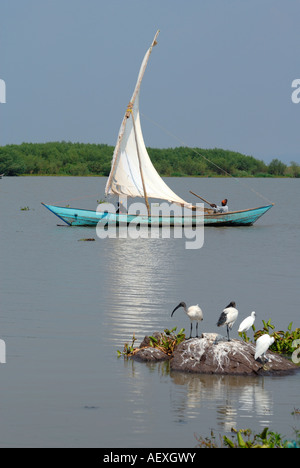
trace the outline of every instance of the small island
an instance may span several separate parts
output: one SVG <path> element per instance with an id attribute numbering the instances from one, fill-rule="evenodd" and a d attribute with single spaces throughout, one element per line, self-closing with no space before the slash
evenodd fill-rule
<path id="1" fill-rule="evenodd" d="M 138 348 L 132 349 L 132 353 L 128 353 L 129 358 L 142 362 L 157 362 L 165 360 L 170 360 L 170 370 L 175 371 L 192 373 L 207 374 L 256 376 L 271 375 L 286 375 L 299 370 L 299 367 L 289 359 L 279 354 L 269 350 L 266 354 L 267 362 L 259 359 L 255 361 L 255 344 L 235 339 L 228 341 L 227 338 L 215 333 L 205 333 L 199 338 L 184 339 L 166 352 L 159 346 L 152 345 L 159 343 L 163 338 L 163 334 L 156 332 L 151 337 L 146 336 Z"/>

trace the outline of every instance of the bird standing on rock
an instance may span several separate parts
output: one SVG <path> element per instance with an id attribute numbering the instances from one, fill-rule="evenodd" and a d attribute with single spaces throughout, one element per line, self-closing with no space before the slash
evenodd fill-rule
<path id="1" fill-rule="evenodd" d="M 230 329 L 231 330 L 234 324 L 238 317 L 238 311 L 236 308 L 236 304 L 233 300 L 222 312 L 218 321 L 217 324 L 218 327 L 226 325 L 227 327 L 227 333 L 228 341 L 230 341 L 229 330 Z"/>
<path id="2" fill-rule="evenodd" d="M 193 321 L 196 321 L 196 336 L 198 339 L 198 327 L 199 321 L 203 321 L 203 313 L 199 305 L 195 305 L 191 306 L 188 309 L 185 302 L 181 302 L 173 311 L 171 315 L 171 317 L 172 317 L 174 313 L 178 308 L 182 307 L 190 319 L 191 323 L 190 335 L 189 340 L 192 336 Z"/>
<path id="3" fill-rule="evenodd" d="M 270 346 L 274 343 L 275 339 L 269 335 L 268 334 L 264 334 L 257 339 L 256 344 L 255 360 L 256 360 L 261 357 L 263 357 L 266 363 L 268 360 L 266 357 L 266 353 Z"/>
<path id="4" fill-rule="evenodd" d="M 255 311 L 252 311 L 250 316 L 249 316 L 242 321 L 239 327 L 238 332 L 239 333 L 247 332 L 253 325 L 256 317 L 256 315 Z"/>

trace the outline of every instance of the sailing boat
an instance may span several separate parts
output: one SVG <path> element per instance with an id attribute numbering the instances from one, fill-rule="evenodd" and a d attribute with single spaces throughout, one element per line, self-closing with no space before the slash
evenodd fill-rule
<path id="1" fill-rule="evenodd" d="M 153 48 L 157 43 L 158 30 L 150 47 L 146 53 L 141 66 L 135 88 L 121 124 L 112 160 L 111 169 L 105 189 L 105 195 L 115 195 L 120 197 L 143 198 L 147 209 L 146 213 L 122 213 L 118 210 L 102 211 L 100 204 L 97 211 L 78 209 L 42 204 L 67 224 L 71 226 L 95 226 L 100 222 L 119 225 L 133 223 L 141 225 L 171 226 L 202 225 L 250 225 L 270 209 L 272 205 L 238 211 L 230 211 L 226 213 L 216 213 L 211 209 L 189 203 L 184 200 L 175 193 L 171 189 L 162 179 L 152 164 L 144 142 L 140 120 L 139 99 L 141 83 Z M 163 200 L 183 209 L 183 213 L 174 213 L 164 216 L 160 213 L 154 214 L 150 207 L 149 198 Z"/>

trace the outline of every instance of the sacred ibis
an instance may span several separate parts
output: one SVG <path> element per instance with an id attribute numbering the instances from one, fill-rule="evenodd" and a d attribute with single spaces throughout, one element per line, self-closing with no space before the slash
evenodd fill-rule
<path id="1" fill-rule="evenodd" d="M 218 321 L 217 324 L 218 327 L 226 325 L 227 327 L 227 331 L 228 341 L 230 341 L 229 333 L 229 329 L 231 330 L 238 316 L 238 311 L 236 308 L 236 304 L 233 300 L 223 311 L 220 316 Z"/>
<path id="2" fill-rule="evenodd" d="M 255 360 L 256 360 L 262 356 L 264 359 L 266 363 L 268 360 L 266 357 L 266 353 L 270 346 L 274 343 L 275 339 L 269 335 L 268 334 L 264 334 L 257 339 L 256 343 Z"/>
<path id="3" fill-rule="evenodd" d="M 243 320 L 239 326 L 238 332 L 241 333 L 246 332 L 253 326 L 256 316 L 256 314 L 254 310 L 253 312 L 251 312 L 250 316 L 249 316 Z"/>
<path id="4" fill-rule="evenodd" d="M 171 315 L 171 317 L 172 317 L 174 313 L 178 308 L 182 307 L 190 319 L 191 323 L 190 335 L 189 340 L 192 336 L 193 321 L 196 321 L 196 337 L 198 337 L 198 327 L 199 321 L 203 321 L 203 313 L 199 305 L 195 305 L 191 306 L 188 309 L 185 302 L 181 302 L 173 311 Z"/>

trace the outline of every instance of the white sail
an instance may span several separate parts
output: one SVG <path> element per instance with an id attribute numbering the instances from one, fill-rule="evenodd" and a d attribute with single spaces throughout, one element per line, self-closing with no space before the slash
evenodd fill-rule
<path id="1" fill-rule="evenodd" d="M 153 47 L 156 43 L 156 39 L 158 35 L 158 30 L 154 39 L 143 60 L 135 89 L 121 125 L 113 157 L 111 171 L 106 186 L 105 194 L 109 194 L 124 195 L 132 197 L 145 197 L 161 199 L 181 204 L 188 205 L 188 203 L 174 193 L 162 179 L 152 164 L 145 145 L 141 128 L 139 108 L 139 95 L 141 82 Z"/>

